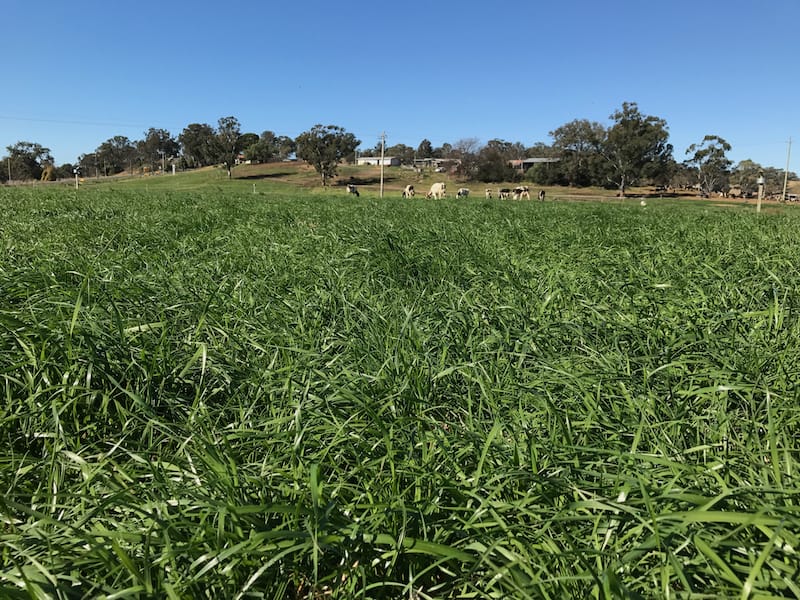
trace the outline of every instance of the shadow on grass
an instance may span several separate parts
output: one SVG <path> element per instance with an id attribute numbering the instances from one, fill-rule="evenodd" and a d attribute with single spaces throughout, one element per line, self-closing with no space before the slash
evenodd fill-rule
<path id="1" fill-rule="evenodd" d="M 248 175 L 234 176 L 233 179 L 242 180 L 258 180 L 273 179 L 289 177 L 295 173 L 289 172 L 275 172 L 273 173 L 263 173 Z"/>

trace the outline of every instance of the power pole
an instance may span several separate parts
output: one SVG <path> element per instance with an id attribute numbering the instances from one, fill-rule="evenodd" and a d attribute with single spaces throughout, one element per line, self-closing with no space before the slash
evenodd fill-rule
<path id="1" fill-rule="evenodd" d="M 385 131 L 380 135 L 381 145 L 381 151 L 380 166 L 381 164 L 380 173 L 380 198 L 383 198 L 384 192 L 384 165 L 385 143 L 386 135 Z"/>
<path id="2" fill-rule="evenodd" d="M 788 143 L 787 158 L 783 185 L 782 196 L 781 200 L 784 201 L 786 200 L 786 196 L 788 180 L 788 174 L 790 158 L 791 148 L 792 141 L 790 136 Z"/>

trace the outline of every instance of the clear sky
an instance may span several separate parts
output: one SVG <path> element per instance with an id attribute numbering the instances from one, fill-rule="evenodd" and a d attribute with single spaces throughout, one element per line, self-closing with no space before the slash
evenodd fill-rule
<path id="1" fill-rule="evenodd" d="M 708 134 L 719 135 L 732 144 L 731 160 L 751 159 L 766 166 L 785 167 L 789 139 L 800 143 L 800 81 L 798 75 L 800 0 L 402 0 L 384 1 L 254 0 L 249 2 L 64 0 L 4 0 L 0 40 L 0 151 L 22 139 L 49 147 L 57 163 L 71 162 L 117 134 L 140 140 L 149 127 L 166 128 L 176 137 L 190 122 L 215 125 L 220 117 L 235 115 L 245 132 L 271 131 L 294 137 L 318 123 L 340 125 L 363 141 L 361 147 L 373 147 L 384 130 L 388 145 L 402 143 L 416 148 L 425 137 L 436 146 L 464 138 L 499 139 L 529 145 L 552 142 L 548 132 L 577 118 L 610 124 L 609 116 L 626 102 L 636 102 L 642 113 L 666 119 L 676 160 L 684 160 L 686 148 Z M 794 144 L 790 169 L 800 173 L 800 144 Z"/>

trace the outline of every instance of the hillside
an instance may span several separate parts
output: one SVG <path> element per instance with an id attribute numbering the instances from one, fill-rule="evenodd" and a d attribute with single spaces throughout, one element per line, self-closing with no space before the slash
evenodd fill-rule
<path id="1" fill-rule="evenodd" d="M 345 193 L 345 184 L 350 183 L 357 185 L 361 195 L 376 196 L 380 194 L 380 167 L 342 165 L 330 186 L 322 189 L 319 176 L 309 164 L 299 161 L 236 166 L 233 172 L 233 179 L 228 181 L 224 169 L 210 167 L 164 175 L 133 176 L 126 174 L 104 178 L 86 178 L 81 181 L 83 186 L 109 185 L 114 187 L 181 190 L 212 188 L 251 191 L 255 193 L 270 193 L 285 192 L 302 188 L 313 194 L 327 195 L 338 192 Z M 434 181 L 446 182 L 452 198 L 459 187 L 469 188 L 473 197 L 483 198 L 485 188 L 491 189 L 496 199 L 498 189 L 518 185 L 510 182 L 488 184 L 476 181 L 466 181 L 445 173 L 435 173 L 429 170 L 419 173 L 404 167 L 385 167 L 384 172 L 384 196 L 400 198 L 403 187 L 413 184 L 422 197 Z M 616 200 L 616 190 L 597 187 L 575 188 L 560 186 L 538 186 L 529 183 L 534 199 L 539 189 L 545 189 L 547 200 Z M 678 191 L 668 194 L 657 192 L 650 186 L 628 188 L 628 197 L 700 199 L 694 191 Z M 735 200 L 711 197 L 705 201 L 746 204 L 755 200 Z M 800 181 L 789 181 L 787 193 L 800 194 Z M 62 180 L 59 185 L 72 185 L 72 180 Z"/>

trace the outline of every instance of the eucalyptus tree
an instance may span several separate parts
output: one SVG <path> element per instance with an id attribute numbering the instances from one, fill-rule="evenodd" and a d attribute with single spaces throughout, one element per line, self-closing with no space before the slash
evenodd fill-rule
<path id="1" fill-rule="evenodd" d="M 606 180 L 616 186 L 620 196 L 624 197 L 627 188 L 647 178 L 653 178 L 665 172 L 669 167 L 672 156 L 673 147 L 668 142 L 669 135 L 666 121 L 654 116 L 644 115 L 640 112 L 636 103 L 625 102 L 620 109 L 609 117 L 615 122 L 607 131 L 600 145 L 600 154 L 605 158 Z"/>
<path id="2" fill-rule="evenodd" d="M 4 177 L 13 180 L 20 180 L 39 179 L 45 166 L 54 164 L 50 149 L 34 142 L 20 141 L 5 148 L 9 152 L 3 161 Z"/>
<path id="3" fill-rule="evenodd" d="M 243 149 L 244 155 L 247 160 L 254 160 L 260 162 L 268 162 L 275 159 L 282 160 L 288 159 L 295 152 L 296 147 L 293 139 L 287 136 L 278 136 L 273 131 L 265 130 L 253 143 L 243 144 Z"/>
<path id="4" fill-rule="evenodd" d="M 205 123 L 193 123 L 186 126 L 178 137 L 181 148 L 183 159 L 186 165 L 190 167 L 198 167 L 211 165 L 216 161 L 218 153 L 216 135 L 214 128 L 210 125 Z"/>
<path id="5" fill-rule="evenodd" d="M 428 139 L 423 139 L 417 148 L 416 152 L 417 158 L 431 158 L 433 155 L 433 147 L 431 143 Z"/>
<path id="6" fill-rule="evenodd" d="M 241 129 L 239 121 L 233 116 L 219 118 L 216 136 L 219 153 L 220 162 L 226 166 L 227 174 L 229 180 L 232 176 L 232 169 L 238 155 L 241 150 Z"/>
<path id="7" fill-rule="evenodd" d="M 353 153 L 360 144 L 360 140 L 340 126 L 332 125 L 324 126 L 318 123 L 310 130 L 299 135 L 296 140 L 297 156 L 312 165 L 321 177 L 322 185 L 326 186 L 331 178 L 336 175 L 338 165 L 344 158 Z"/>
<path id="8" fill-rule="evenodd" d="M 553 139 L 553 146 L 559 157 L 558 169 L 566 184 L 572 186 L 586 186 L 598 182 L 598 174 L 602 167 L 601 146 L 606 134 L 605 128 L 599 123 L 583 119 L 576 119 L 548 133 Z"/>
<path id="9" fill-rule="evenodd" d="M 402 164 L 408 165 L 413 164 L 415 153 L 415 149 L 404 144 L 397 144 L 385 149 L 385 154 L 388 156 L 393 156 L 398 158 Z"/>
<path id="10" fill-rule="evenodd" d="M 128 168 L 132 170 L 132 167 L 136 153 L 136 146 L 125 136 L 117 135 L 103 142 L 95 151 L 99 164 L 102 168 L 104 175 L 116 174 L 121 172 Z"/>
<path id="11" fill-rule="evenodd" d="M 513 144 L 503 140 L 493 139 L 480 149 L 477 156 L 475 175 L 476 179 L 483 182 L 494 182 L 511 181 L 517 178 L 518 174 L 512 166 L 510 161 L 520 157 L 520 148 L 518 144 Z"/>
<path id="12" fill-rule="evenodd" d="M 721 137 L 714 135 L 706 135 L 700 144 L 692 144 L 685 153 L 692 156 L 685 163 L 695 169 L 702 194 L 706 196 L 724 186 L 727 182 L 732 162 L 726 157 L 725 153 L 731 151 L 731 145 Z"/>
<path id="13" fill-rule="evenodd" d="M 167 159 L 178 155 L 181 146 L 168 130 L 159 128 L 150 128 L 145 134 L 145 138 L 136 143 L 138 156 L 142 164 L 153 170 L 165 169 Z"/>

